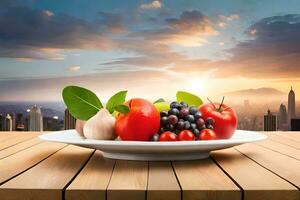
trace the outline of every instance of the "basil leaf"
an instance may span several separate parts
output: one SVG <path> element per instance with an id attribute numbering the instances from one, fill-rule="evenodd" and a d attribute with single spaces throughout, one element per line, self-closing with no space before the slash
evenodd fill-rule
<path id="1" fill-rule="evenodd" d="M 77 119 L 83 120 L 87 120 L 96 114 L 103 106 L 101 102 L 95 94 L 91 91 L 87 89 L 81 87 L 75 86 L 68 86 L 63 89 L 62 94 L 63 99 L 66 105 L 72 116 L 73 116 Z"/>
<path id="2" fill-rule="evenodd" d="M 193 94 L 186 92 L 182 91 L 178 91 L 176 94 L 177 101 L 180 102 L 182 101 L 187 103 L 190 107 L 191 106 L 193 105 L 197 107 L 203 104 L 203 102 L 200 97 L 197 96 Z"/>
<path id="3" fill-rule="evenodd" d="M 163 102 L 164 102 L 166 101 L 162 98 L 161 98 L 157 99 L 157 100 L 153 102 L 153 104 Z"/>
<path id="4" fill-rule="evenodd" d="M 114 110 L 121 113 L 125 114 L 129 112 L 130 112 L 130 108 L 128 106 L 124 105 L 118 105 L 114 107 Z"/>
<path id="5" fill-rule="evenodd" d="M 125 100 L 127 93 L 127 91 L 121 91 L 117 93 L 111 97 L 110 98 L 107 103 L 106 105 L 106 109 L 111 113 L 115 112 L 114 111 L 114 107 L 118 105 L 122 104 L 126 101 Z"/>

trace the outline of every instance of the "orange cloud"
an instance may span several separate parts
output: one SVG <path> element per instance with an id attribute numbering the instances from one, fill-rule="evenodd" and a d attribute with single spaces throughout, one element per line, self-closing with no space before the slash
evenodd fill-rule
<path id="1" fill-rule="evenodd" d="M 142 9 L 158 9 L 162 7 L 162 3 L 160 1 L 156 0 L 154 1 L 153 1 L 147 4 L 143 4 L 139 7 Z"/>

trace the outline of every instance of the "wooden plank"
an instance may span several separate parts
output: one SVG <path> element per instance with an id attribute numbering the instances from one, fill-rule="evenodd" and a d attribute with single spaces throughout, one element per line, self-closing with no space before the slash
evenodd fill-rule
<path id="1" fill-rule="evenodd" d="M 297 149 L 293 147 L 280 143 L 270 140 L 263 140 L 265 141 L 257 142 L 256 144 L 272 150 L 283 154 L 294 158 L 300 160 L 300 149 Z"/>
<path id="2" fill-rule="evenodd" d="M 220 200 L 218 199 L 227 200 L 236 200 L 241 199 L 241 192 L 237 186 L 233 182 L 210 158 L 205 159 L 193 161 L 188 161 L 172 162 L 183 193 L 183 200 L 205 200 L 207 199 L 212 200 Z"/>
<path id="3" fill-rule="evenodd" d="M 19 143 L 23 141 L 28 140 L 32 138 L 36 137 L 40 134 L 34 133 L 25 133 L 23 134 L 22 134 L 15 136 L 10 137 L 7 139 L 0 141 L 0 150 L 4 149 Z"/>
<path id="4" fill-rule="evenodd" d="M 17 153 L 12 155 L 8 157 L 6 157 L 0 160 L 0 184 L 9 179 L 17 175 L 27 169 L 31 167 L 52 154 L 65 146 L 64 144 L 56 143 L 45 142 L 34 146 Z"/>
<path id="5" fill-rule="evenodd" d="M 281 132 L 277 133 L 278 135 L 289 138 L 290 139 L 295 140 L 299 142 L 300 142 L 300 132 L 295 132 L 297 133 L 293 132 Z"/>
<path id="6" fill-rule="evenodd" d="M 264 135 L 265 133 L 268 137 L 270 141 L 271 140 L 287 145 L 288 145 L 295 148 L 300 149 L 300 142 L 294 140 L 286 137 L 281 136 L 275 133 L 276 134 L 267 133 L 267 135 L 264 131 Z"/>
<path id="7" fill-rule="evenodd" d="M 95 153 L 84 168 L 71 184 L 67 187 L 65 194 L 65 199 L 68 200 L 105 200 L 106 196 L 106 190 L 114 167 L 115 161 L 113 160 L 104 158 L 100 151 L 96 151 Z"/>
<path id="8" fill-rule="evenodd" d="M 70 145 L 57 152 L 42 162 L 25 172 L 13 179 L 0 186 L 0 195 L 2 200 L 11 200 L 15 199 L 30 200 L 34 199 L 37 200 L 51 200 L 62 199 L 62 193 L 63 189 L 72 179 L 76 175 L 86 162 L 93 152 L 95 150 L 73 146 Z"/>
<path id="9" fill-rule="evenodd" d="M 32 138 L 34 139 L 30 139 L 17 144 L 5 149 L 0 151 L 0 159 L 1 159 L 8 156 L 25 149 L 40 143 L 43 142 L 38 138 Z"/>
<path id="10" fill-rule="evenodd" d="M 217 151 L 213 152 L 211 155 L 216 162 L 243 188 L 244 192 L 244 200 L 283 200 L 281 199 L 290 200 L 299 200 L 299 194 L 298 189 L 286 181 L 281 178 L 253 161 L 239 152 L 234 149 L 230 148 L 225 150 Z"/>
<path id="11" fill-rule="evenodd" d="M 280 176 L 291 183 L 292 183 L 299 188 L 300 186 L 300 175 L 299 171 L 300 167 L 300 161 L 282 154 L 254 144 L 243 144 L 245 145 L 237 146 L 236 149 L 255 161 L 276 174 Z"/>
<path id="12" fill-rule="evenodd" d="M 181 190 L 170 162 L 150 162 L 149 165 L 148 188 L 147 186 L 147 200 L 180 200 L 181 198 Z"/>
<path id="13" fill-rule="evenodd" d="M 110 200 L 128 199 L 133 200 L 144 200 L 146 197 L 147 180 L 148 174 L 148 162 L 130 161 L 124 161 L 118 160 L 116 163 L 109 185 L 107 189 L 107 199 Z"/>

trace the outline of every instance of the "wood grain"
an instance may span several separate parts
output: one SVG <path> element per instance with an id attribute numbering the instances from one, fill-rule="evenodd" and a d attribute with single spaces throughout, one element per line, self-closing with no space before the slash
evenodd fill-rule
<path id="1" fill-rule="evenodd" d="M 267 135 L 269 140 L 272 140 L 277 142 L 280 143 L 290 146 L 295 148 L 300 149 L 300 142 L 297 141 L 289 138 L 288 137 L 284 137 L 279 135 L 275 133 L 276 134 L 267 133 L 263 133 Z"/>
<path id="2" fill-rule="evenodd" d="M 40 139 L 35 137 L 35 138 L 27 140 L 24 141 L 12 146 L 0 151 L 0 159 L 1 159 L 8 156 L 25 149 L 40 143 L 43 142 Z"/>
<path id="3" fill-rule="evenodd" d="M 272 150 L 294 158 L 300 160 L 300 149 L 297 149 L 293 147 L 280 143 L 270 140 L 263 140 L 265 141 L 257 142 L 256 144 Z"/>
<path id="4" fill-rule="evenodd" d="M 114 160 L 104 158 L 101 152 L 97 151 L 92 157 L 84 168 L 71 184 L 67 187 L 65 194 L 66 194 L 65 199 L 68 200 L 105 200 L 106 196 L 106 191 L 113 169 L 115 162 Z"/>
<path id="5" fill-rule="evenodd" d="M 149 165 L 149 175 L 148 179 L 147 196 L 147 200 L 180 200 L 181 198 L 181 190 L 170 162 L 150 162 Z"/>
<path id="6" fill-rule="evenodd" d="M 300 142 L 300 133 L 298 132 L 281 132 L 277 133 L 278 135 L 289 138 L 290 139 L 295 140 L 299 142 Z"/>
<path id="7" fill-rule="evenodd" d="M 0 195 L 2 198 L 2 200 L 11 200 L 15 199 L 30 200 L 34 199 L 37 200 L 51 200 L 62 199 L 62 193 L 63 189 L 72 179 L 76 175 L 86 162 L 90 156 L 93 152 L 93 150 L 79 147 L 72 146 L 68 146 L 54 154 L 47 159 L 20 175 L 4 184 L 0 188 Z M 17 189 L 17 192 L 14 191 Z"/>
<path id="8" fill-rule="evenodd" d="M 244 192 L 244 200 L 283 200 L 281 199 L 290 200 L 295 200 L 299 199 L 299 194 L 298 189 L 289 183 L 253 161 L 236 150 L 231 148 L 231 149 L 222 150 L 213 152 L 211 155 L 216 162 L 243 188 Z"/>
<path id="9" fill-rule="evenodd" d="M 110 200 L 128 199 L 133 200 L 141 200 L 146 198 L 146 194 L 148 174 L 148 162 L 130 161 L 124 161 L 118 160 L 116 163 L 109 185 L 107 189 L 107 199 Z"/>
<path id="10" fill-rule="evenodd" d="M 0 150 L 4 149 L 19 143 L 26 140 L 36 137 L 40 134 L 35 132 L 34 132 L 30 132 L 28 133 L 24 133 L 15 135 L 15 134 L 12 136 L 6 139 L 1 140 L 0 143 Z"/>
<path id="11" fill-rule="evenodd" d="M 245 145 L 237 146 L 236 149 L 255 161 L 271 171 L 297 186 L 299 189 L 300 185 L 300 175 L 299 171 L 300 167 L 300 161 L 282 154 L 263 147 L 253 144 L 243 144 Z"/>
<path id="12" fill-rule="evenodd" d="M 239 189 L 232 181 L 212 160 L 208 158 L 208 159 L 193 161 L 186 162 L 186 161 L 177 162 L 173 162 L 173 165 L 182 189 L 183 193 L 183 200 L 205 200 L 207 199 L 212 200 L 217 200 L 221 199 L 228 200 L 236 200 L 241 199 L 241 192 Z"/>
<path id="13" fill-rule="evenodd" d="M 46 142 L 34 146 L 0 160 L 0 184 L 5 181 L 31 167 L 49 156 L 65 146 L 65 144 L 63 144 Z"/>

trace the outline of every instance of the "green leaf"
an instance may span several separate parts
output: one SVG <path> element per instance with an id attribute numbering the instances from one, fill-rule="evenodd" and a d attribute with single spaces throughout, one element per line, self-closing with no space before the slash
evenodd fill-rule
<path id="1" fill-rule="evenodd" d="M 126 98 L 127 92 L 128 91 L 121 91 L 117 93 L 111 97 L 110 98 L 107 103 L 106 105 L 106 109 L 111 113 L 115 112 L 114 111 L 114 107 L 116 106 L 124 103 Z"/>
<path id="2" fill-rule="evenodd" d="M 114 107 L 114 110 L 121 113 L 125 114 L 129 112 L 130 112 L 130 108 L 128 106 L 124 105 L 118 105 Z"/>
<path id="3" fill-rule="evenodd" d="M 87 89 L 81 87 L 75 86 L 68 86 L 63 89 L 62 94 L 63 99 L 68 109 L 73 116 L 77 119 L 83 120 L 87 120 L 96 114 L 103 106 L 101 102 L 95 94 L 91 91 Z"/>
<path id="4" fill-rule="evenodd" d="M 157 99 L 157 100 L 153 102 L 153 104 L 163 102 L 164 102 L 166 101 L 162 98 L 161 98 Z"/>
<path id="5" fill-rule="evenodd" d="M 196 95 L 186 92 L 182 91 L 178 91 L 176 94 L 177 101 L 179 102 L 183 101 L 187 103 L 189 106 L 193 105 L 197 107 L 203 104 L 203 102 L 200 97 L 196 96 Z"/>

